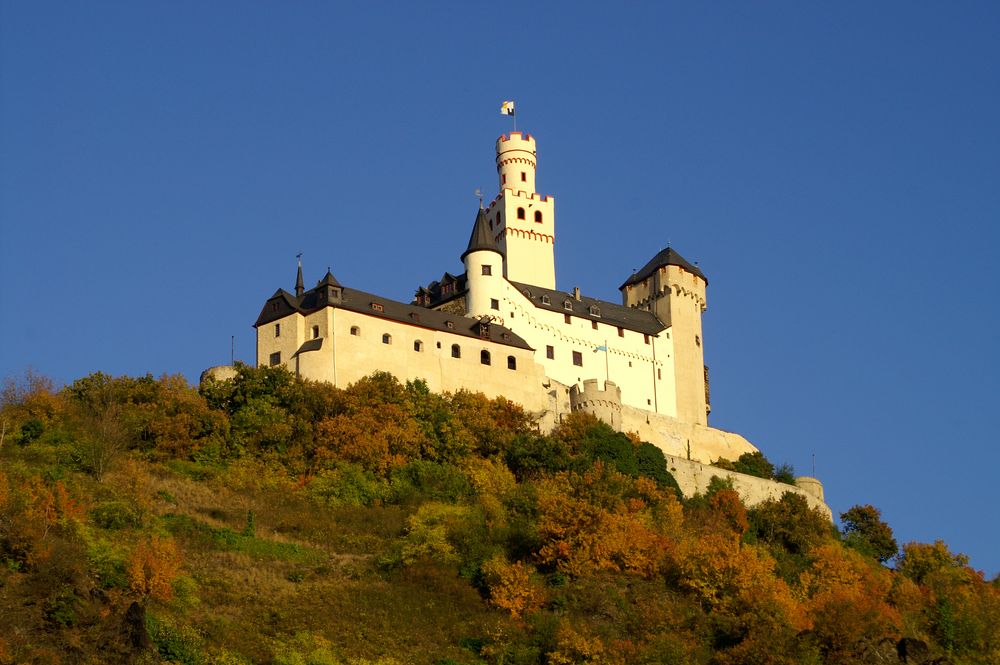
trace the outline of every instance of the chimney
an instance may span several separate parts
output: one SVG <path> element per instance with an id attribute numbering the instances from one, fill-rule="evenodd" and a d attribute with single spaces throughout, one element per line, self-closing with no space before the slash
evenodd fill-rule
<path id="1" fill-rule="evenodd" d="M 580 301 L 581 299 L 581 292 L 579 287 L 574 287 L 573 292 L 573 296 L 575 300 Z"/>

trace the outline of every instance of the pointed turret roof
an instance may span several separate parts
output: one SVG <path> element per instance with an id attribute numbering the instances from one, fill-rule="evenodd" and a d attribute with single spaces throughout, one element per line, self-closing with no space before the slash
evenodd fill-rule
<path id="1" fill-rule="evenodd" d="M 485 211 L 482 206 L 480 206 L 474 225 L 467 249 L 461 256 L 462 261 L 469 254 L 473 252 L 485 250 L 495 252 L 499 254 L 500 250 L 495 241 L 486 216 Z"/>
<path id="2" fill-rule="evenodd" d="M 340 287 L 342 286 L 333 275 L 329 268 L 323 279 L 318 282 L 317 285 L 318 286 L 328 285 Z"/>
<path id="3" fill-rule="evenodd" d="M 682 257 L 672 248 L 668 246 L 657 254 L 641 269 L 637 272 L 632 274 L 619 288 L 619 291 L 630 285 L 642 282 L 660 268 L 668 265 L 672 265 L 680 267 L 702 278 L 707 284 L 707 278 L 699 268 Z"/>
<path id="4" fill-rule="evenodd" d="M 301 259 L 299 259 L 298 263 L 296 283 L 295 286 L 295 293 L 297 297 L 301 297 L 305 290 L 304 287 L 304 283 L 302 269 Z"/>

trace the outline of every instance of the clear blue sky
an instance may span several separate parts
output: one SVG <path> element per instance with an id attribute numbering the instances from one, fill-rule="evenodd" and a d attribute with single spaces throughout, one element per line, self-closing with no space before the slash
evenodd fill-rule
<path id="1" fill-rule="evenodd" d="M 497 112 L 501 99 L 517 100 L 520 126 L 539 138 L 539 190 L 556 196 L 558 286 L 617 301 L 619 284 L 668 242 L 707 273 L 710 283 L 704 337 L 712 373 L 713 425 L 744 433 L 771 458 L 809 474 L 813 458 L 835 513 L 861 502 L 877 505 L 902 541 L 943 539 L 992 577 L 1000 568 L 994 477 L 1000 472 L 1000 295 L 1000 38 L 1000 5 L 994 2 L 536 3 L 0 2 L 0 376 L 31 366 L 63 383 L 96 370 L 115 374 L 182 373 L 193 381 L 206 366 L 228 362 L 232 334 L 241 360 L 253 360 L 253 321 L 270 293 L 293 285 L 296 252 L 302 251 L 310 284 L 330 266 L 341 282 L 408 302 L 417 285 L 462 268 L 459 260 L 475 215 L 474 188 L 496 192 L 492 142 L 510 123 Z"/>

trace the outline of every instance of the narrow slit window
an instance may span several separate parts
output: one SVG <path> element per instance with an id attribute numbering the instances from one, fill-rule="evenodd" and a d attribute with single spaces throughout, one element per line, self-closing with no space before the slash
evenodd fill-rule
<path id="1" fill-rule="evenodd" d="M 525 209 L 520 207 L 517 210 L 517 219 L 522 220 L 526 219 L 526 216 Z"/>
<path id="2" fill-rule="evenodd" d="M 451 356 L 454 358 L 461 358 L 461 350 L 459 344 L 453 344 L 451 348 Z"/>
<path id="3" fill-rule="evenodd" d="M 541 211 L 536 210 L 534 213 L 534 221 L 537 223 L 542 223 L 543 219 L 543 216 Z"/>
<path id="4" fill-rule="evenodd" d="M 547 345 L 546 348 L 546 355 L 547 359 L 554 359 L 554 347 L 551 345 Z"/>
<path id="5" fill-rule="evenodd" d="M 280 323 L 276 323 L 274 327 L 274 337 L 276 338 L 280 337 L 281 332 L 281 328 Z"/>
<path id="6" fill-rule="evenodd" d="M 318 325 L 314 325 L 313 327 L 312 325 L 312 338 L 315 339 L 319 338 L 319 327 Z"/>

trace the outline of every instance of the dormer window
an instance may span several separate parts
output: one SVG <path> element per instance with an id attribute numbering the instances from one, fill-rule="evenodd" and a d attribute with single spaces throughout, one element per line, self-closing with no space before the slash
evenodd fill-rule
<path id="1" fill-rule="evenodd" d="M 550 303 L 550 297 L 547 295 L 543 295 L 542 294 L 541 299 L 542 304 L 549 305 Z"/>
<path id="2" fill-rule="evenodd" d="M 384 312 L 384 308 L 382 304 L 376 302 L 372 302 L 370 306 L 373 311 L 378 312 Z"/>
<path id="3" fill-rule="evenodd" d="M 411 319 L 412 320 L 418 322 L 420 321 L 420 315 L 414 312 L 409 315 Z"/>
<path id="4" fill-rule="evenodd" d="M 572 311 L 573 307 L 572 303 L 570 300 L 566 300 L 563 304 L 563 308 L 566 310 Z"/>
<path id="5" fill-rule="evenodd" d="M 599 317 L 601 316 L 600 308 L 596 305 L 592 305 L 589 309 L 589 311 L 592 316 Z"/>
<path id="6" fill-rule="evenodd" d="M 445 325 L 446 325 L 447 328 L 452 329 L 454 328 L 454 325 L 452 321 L 446 321 Z"/>

